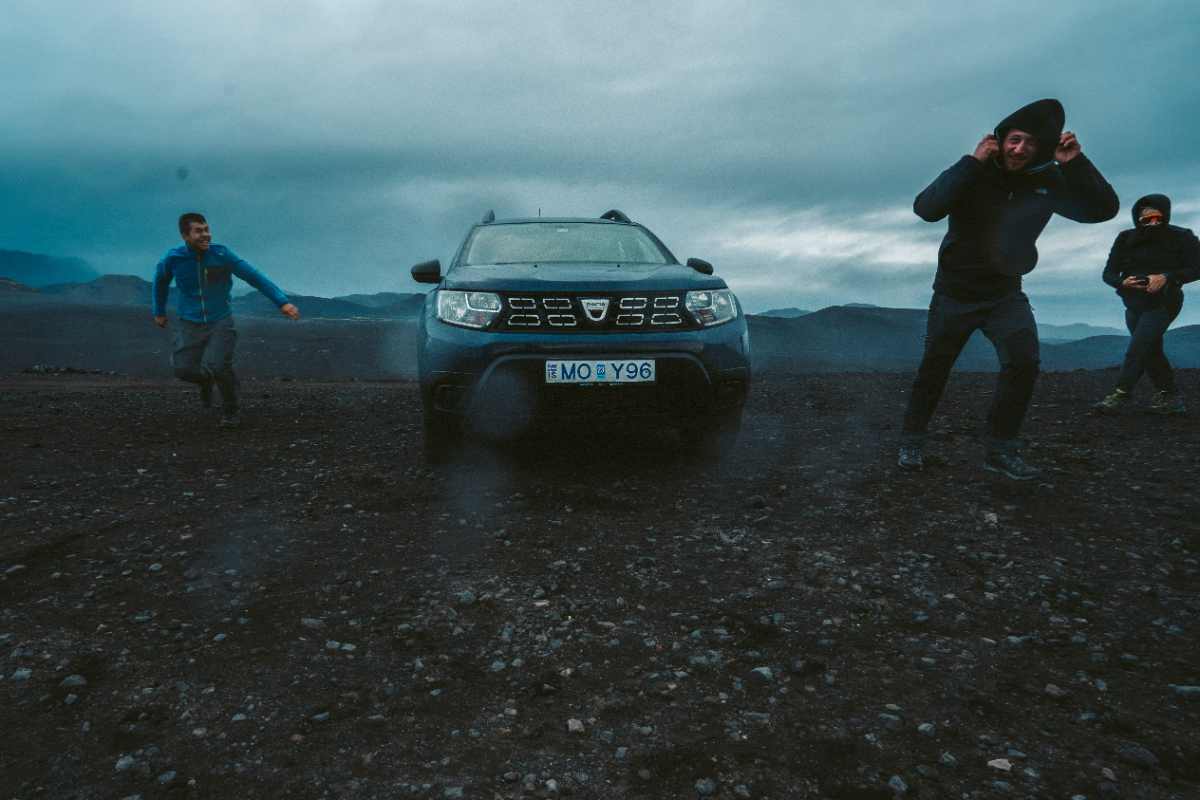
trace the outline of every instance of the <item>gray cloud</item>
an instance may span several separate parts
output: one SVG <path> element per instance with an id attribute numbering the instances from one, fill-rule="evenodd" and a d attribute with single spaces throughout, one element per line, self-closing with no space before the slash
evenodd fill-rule
<path id="1" fill-rule="evenodd" d="M 1200 199 L 1200 162 L 1192 143 L 1200 112 L 1200 88 L 1187 78 L 1200 60 L 1192 43 L 1200 12 L 1191 2 L 1145 3 L 1134 14 L 1124 4 L 1068 2 L 1017 12 L 1011 8 L 869 3 L 809 9 L 793 3 L 458 4 L 369 2 L 152 4 L 130 1 L 99 4 L 18 2 L 0 32 L 0 87 L 6 100 L 6 135 L 0 143 L 0 246 L 87 257 L 104 270 L 145 274 L 173 239 L 173 219 L 182 209 L 201 208 L 212 218 L 217 236 L 293 290 L 326 294 L 389 289 L 414 290 L 406 268 L 419 259 L 450 256 L 464 229 L 489 207 L 504 215 L 547 213 L 592 215 L 617 205 L 655 229 L 679 255 L 709 255 L 750 308 L 857 301 L 910 305 L 926 303 L 940 227 L 905 216 L 913 195 L 1011 109 L 1039 96 L 1063 98 L 1071 127 L 1127 203 L 1148 190 Z M 1118 224 L 1086 227 L 1056 222 L 1043 238 L 1043 262 L 1027 283 L 1042 313 L 1112 324 L 1120 308 L 1096 276 Z M 1196 210 L 1178 215 L 1179 224 L 1197 225 Z"/>

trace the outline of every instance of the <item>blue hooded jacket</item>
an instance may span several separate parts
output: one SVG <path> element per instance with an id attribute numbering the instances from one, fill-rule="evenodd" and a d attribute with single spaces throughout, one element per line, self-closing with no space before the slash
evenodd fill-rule
<path id="1" fill-rule="evenodd" d="M 186 245 L 181 245 L 168 251 L 157 265 L 153 283 L 153 316 L 164 316 L 171 280 L 175 281 L 178 288 L 177 313 L 181 319 L 196 323 L 212 323 L 232 314 L 231 304 L 232 276 L 237 276 L 257 289 L 280 307 L 290 302 L 286 294 L 254 267 L 223 245 L 211 244 L 208 250 L 201 256 Z"/>

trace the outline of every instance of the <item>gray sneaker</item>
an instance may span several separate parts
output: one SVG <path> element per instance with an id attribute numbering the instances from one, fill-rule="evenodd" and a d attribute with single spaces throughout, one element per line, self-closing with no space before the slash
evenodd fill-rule
<path id="1" fill-rule="evenodd" d="M 922 447 L 918 445 L 902 445 L 899 450 L 898 462 L 898 466 L 904 469 L 911 470 L 920 470 L 924 467 L 923 451 Z"/>
<path id="2" fill-rule="evenodd" d="M 1183 400 L 1177 392 L 1170 392 L 1161 390 L 1156 392 L 1149 406 L 1149 411 L 1153 413 L 1164 415 L 1182 415 L 1187 413 L 1187 409 Z"/>
<path id="3" fill-rule="evenodd" d="M 1130 393 L 1124 389 L 1118 387 L 1100 401 L 1094 404 L 1092 408 L 1095 413 L 1102 414 L 1115 414 L 1119 413 L 1128 407 L 1131 399 Z"/>
<path id="4" fill-rule="evenodd" d="M 1040 476 L 1042 470 L 1027 463 L 1018 455 L 1014 453 L 992 452 L 987 455 L 983 466 L 986 470 L 1002 474 L 1014 480 L 1031 480 Z"/>

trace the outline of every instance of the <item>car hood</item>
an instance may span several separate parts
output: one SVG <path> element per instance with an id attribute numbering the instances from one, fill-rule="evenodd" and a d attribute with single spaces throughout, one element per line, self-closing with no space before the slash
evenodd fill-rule
<path id="1" fill-rule="evenodd" d="M 623 265 L 612 263 L 550 263 L 546 264 L 519 264 L 456 266 L 445 275 L 443 289 L 515 292 L 585 292 L 676 291 L 726 288 L 725 282 L 719 278 L 702 274 L 687 266 L 676 264 L 654 265 Z"/>

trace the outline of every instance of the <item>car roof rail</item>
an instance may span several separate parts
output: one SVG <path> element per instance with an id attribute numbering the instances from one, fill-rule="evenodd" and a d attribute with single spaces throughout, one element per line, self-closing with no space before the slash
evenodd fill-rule
<path id="1" fill-rule="evenodd" d="M 628 223 L 632 222 L 628 216 L 619 210 L 615 209 L 611 209 L 599 217 L 602 219 L 610 220 L 615 222 Z"/>
<path id="2" fill-rule="evenodd" d="M 495 221 L 495 214 L 493 210 L 488 210 L 485 214 L 482 219 L 482 224 L 486 224 L 491 223 Z"/>

